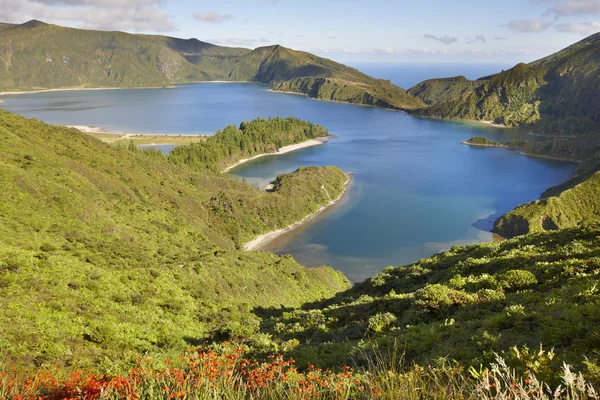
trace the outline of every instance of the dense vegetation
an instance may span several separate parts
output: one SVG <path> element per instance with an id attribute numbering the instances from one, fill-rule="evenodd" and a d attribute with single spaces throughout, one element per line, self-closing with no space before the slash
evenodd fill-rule
<path id="1" fill-rule="evenodd" d="M 388 81 L 376 80 L 372 80 L 371 84 L 366 84 L 361 81 L 351 81 L 337 78 L 311 77 L 301 77 L 278 83 L 273 86 L 273 91 L 291 92 L 305 94 L 313 98 L 327 100 L 345 102 L 354 104 L 374 106 L 385 108 L 404 110 L 417 108 L 423 105 L 421 101 L 409 95 L 403 90 L 395 86 Z"/>
<path id="2" fill-rule="evenodd" d="M 1 362 L 40 366 L 51 363 L 113 371 L 146 354 L 155 354 L 158 358 L 176 354 L 211 337 L 250 336 L 258 330 L 260 321 L 251 311 L 255 307 L 298 306 L 305 302 L 329 296 L 348 287 L 347 278 L 329 268 L 306 269 L 289 257 L 281 257 L 268 253 L 239 251 L 244 242 L 261 233 L 286 226 L 313 212 L 343 191 L 346 175 L 336 167 L 305 168 L 280 179 L 281 184 L 273 193 L 265 193 L 247 184 L 217 175 L 200 174 L 174 164 L 157 152 L 148 153 L 109 146 L 76 130 L 53 126 L 0 111 L 0 316 L 0 336 Z M 261 336 L 254 335 L 259 347 Z"/>
<path id="3" fill-rule="evenodd" d="M 472 90 L 482 84 L 484 81 L 483 79 L 474 81 L 469 80 L 463 76 L 457 76 L 457 77 L 434 79 L 427 80 L 420 83 L 409 89 L 407 92 L 412 95 L 420 99 L 425 103 L 429 105 L 446 102 L 456 98 Z"/>
<path id="4" fill-rule="evenodd" d="M 545 84 L 543 71 L 538 68 L 529 66 L 521 63 L 509 70 L 501 73 L 484 82 L 472 90 L 464 92 L 460 95 L 448 101 L 435 103 L 432 107 L 418 111 L 419 115 L 443 118 L 455 118 L 476 120 L 491 121 L 509 126 L 516 126 L 522 124 L 532 124 L 540 119 L 539 102 L 536 97 L 537 90 Z"/>
<path id="5" fill-rule="evenodd" d="M 522 63 L 509 70 L 501 72 L 483 83 L 453 99 L 446 101 L 442 98 L 432 100 L 433 107 L 417 111 L 419 115 L 446 118 L 456 118 L 492 121 L 510 126 L 529 125 L 538 133 L 549 135 L 576 135 L 600 131 L 600 99 L 597 94 L 600 89 L 600 34 L 595 34 L 557 53 L 527 65 Z M 440 91 L 440 96 L 445 93 Z"/>
<path id="6" fill-rule="evenodd" d="M 163 87 L 178 83 L 216 80 L 249 81 L 276 84 L 277 90 L 295 91 L 319 98 L 400 109 L 413 109 L 425 105 L 421 101 L 388 81 L 377 80 L 347 66 L 304 52 L 296 51 L 279 46 L 260 47 L 254 50 L 217 46 L 194 39 L 186 40 L 161 36 L 135 35 L 119 32 L 106 32 L 67 28 L 35 21 L 19 25 L 7 25 L 0 29 L 0 90 L 24 90 L 71 87 Z M 327 87 L 320 90 L 292 84 L 288 81 L 299 79 L 312 81 L 313 78 L 320 82 L 326 79 Z"/>
<path id="7" fill-rule="evenodd" d="M 546 197 L 536 201 L 520 206 L 501 217 L 495 222 L 494 231 L 504 237 L 513 237 L 519 235 L 555 230 L 578 226 L 583 223 L 587 223 L 600 221 L 600 201 L 598 197 L 600 190 L 600 172 L 596 172 L 592 176 L 555 196 Z"/>
<path id="8" fill-rule="evenodd" d="M 263 324 L 263 329 L 291 350 L 287 353 L 301 364 L 312 363 L 320 367 L 333 367 L 342 363 L 360 363 L 361 354 L 372 352 L 372 343 L 376 343 L 383 353 L 398 346 L 408 362 L 415 361 L 424 362 L 441 357 L 475 367 L 493 362 L 497 353 L 520 372 L 531 371 L 549 381 L 558 373 L 563 362 L 571 363 L 599 383 L 600 309 L 600 293 L 597 289 L 600 270 L 600 227 L 596 225 L 522 237 L 507 241 L 453 248 L 447 252 L 398 268 L 391 267 L 329 300 L 306 305 L 300 309 L 274 313 Z"/>
<path id="9" fill-rule="evenodd" d="M 282 147 L 292 144 L 296 144 L 310 139 L 325 138 L 329 135 L 324 127 L 294 118 L 276 118 L 268 120 L 260 119 L 241 123 L 239 127 L 233 125 L 217 131 L 215 135 L 208 137 L 206 141 L 185 146 L 174 148 L 169 155 L 170 160 L 179 165 L 187 165 L 195 169 L 207 169 L 213 172 L 219 172 L 240 160 L 259 154 L 272 153 L 277 151 Z"/>
<path id="10" fill-rule="evenodd" d="M 140 360 L 128 373 L 104 375 L 76 372 L 65 374 L 53 370 L 14 374 L 0 373 L 0 397 L 29 400 L 60 400 L 174 399 L 181 400 L 192 399 L 219 400 L 223 399 L 306 400 L 360 400 L 385 399 L 394 400 L 417 399 L 489 400 L 522 399 L 546 400 L 562 398 L 573 400 L 597 399 L 597 391 L 582 376 L 565 365 L 559 387 L 551 387 L 532 374 L 525 378 L 521 377 L 500 359 L 488 369 L 470 370 L 442 361 L 433 366 L 405 368 L 401 354 L 394 353 L 389 356 L 380 352 L 367 360 L 368 370 L 356 370 L 347 366 L 336 372 L 312 367 L 305 371 L 298 371 L 293 360 L 285 359 L 280 355 L 273 357 L 267 362 L 258 362 L 245 358 L 247 354 L 244 348 L 226 344 L 217 351 L 200 348 L 195 351 L 189 351 L 179 359 L 160 362 L 149 359 Z"/>

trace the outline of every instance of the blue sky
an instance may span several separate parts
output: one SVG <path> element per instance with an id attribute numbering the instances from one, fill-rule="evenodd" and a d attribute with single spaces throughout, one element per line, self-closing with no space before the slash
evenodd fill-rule
<path id="1" fill-rule="evenodd" d="M 252 48 L 276 43 L 343 61 L 436 62 L 465 62 L 530 61 L 558 50 L 600 30 L 600 0 L 453 0 L 428 0 L 412 1 L 372 0 L 368 2 L 333 0 L 229 0 L 207 1 L 143 0 L 0 0 L 0 13 L 7 22 L 22 22 L 33 18 L 69 26 L 97 29 L 114 29 L 145 33 L 158 33 L 187 38 L 192 37 L 219 44 Z"/>

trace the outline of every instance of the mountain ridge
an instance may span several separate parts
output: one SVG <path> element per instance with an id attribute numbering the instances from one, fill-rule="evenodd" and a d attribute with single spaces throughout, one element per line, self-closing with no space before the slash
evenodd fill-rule
<path id="1" fill-rule="evenodd" d="M 251 81 L 269 84 L 283 84 L 294 79 L 328 78 L 331 88 L 328 92 L 310 90 L 304 87 L 289 86 L 286 91 L 294 91 L 318 98 L 399 109 L 415 109 L 425 104 L 389 82 L 372 78 L 351 67 L 305 52 L 274 45 L 250 49 L 219 46 L 196 39 L 185 39 L 156 35 L 143 35 L 114 31 L 96 31 L 63 27 L 33 20 L 22 24 L 0 29 L 0 90 L 11 91 L 79 87 L 165 87 L 180 83 L 221 80 L 232 81 Z M 363 95 L 349 95 L 348 86 L 354 91 L 360 91 Z"/>

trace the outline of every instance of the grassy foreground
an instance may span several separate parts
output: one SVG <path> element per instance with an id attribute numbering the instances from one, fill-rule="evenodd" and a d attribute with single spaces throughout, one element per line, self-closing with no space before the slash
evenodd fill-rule
<path id="1" fill-rule="evenodd" d="M 21 400 L 163 399 L 263 399 L 267 400 L 284 399 L 298 400 L 319 399 L 457 399 L 534 399 L 545 400 L 563 398 L 573 400 L 598 399 L 597 391 L 580 375 L 572 372 L 566 364 L 563 369 L 561 385 L 552 388 L 532 375 L 520 377 L 499 358 L 489 369 L 466 371 L 441 360 L 434 365 L 405 367 L 402 358 L 396 355 L 379 353 L 369 361 L 368 368 L 359 370 L 344 366 L 336 372 L 312 367 L 300 372 L 292 361 L 279 356 L 270 357 L 270 361 L 260 363 L 244 358 L 244 349 L 226 344 L 221 351 L 201 349 L 188 352 L 184 357 L 172 361 L 156 362 L 149 359 L 141 360 L 125 375 L 104 375 L 88 374 L 78 371 L 65 375 L 59 375 L 53 371 L 39 371 L 32 374 L 0 373 L 0 397 Z"/>

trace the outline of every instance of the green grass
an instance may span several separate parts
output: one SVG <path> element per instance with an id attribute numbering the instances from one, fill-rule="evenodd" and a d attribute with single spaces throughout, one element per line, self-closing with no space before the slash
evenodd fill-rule
<path id="1" fill-rule="evenodd" d="M 507 241 L 452 248 L 448 251 L 403 267 L 391 267 L 331 299 L 306 305 L 299 309 L 268 313 L 262 328 L 282 346 L 287 343 L 287 354 L 303 366 L 309 363 L 328 368 L 342 364 L 361 365 L 360 354 L 372 352 L 371 346 L 374 342 L 384 353 L 399 345 L 407 364 L 431 362 L 440 357 L 468 366 L 489 365 L 498 354 L 521 373 L 533 372 L 546 381 L 555 383 L 564 361 L 596 378 L 600 341 L 600 293 L 597 289 L 600 270 L 600 228 L 596 225 L 522 237 Z M 545 350 L 540 353 L 541 344 Z"/>
<path id="2" fill-rule="evenodd" d="M 329 268 L 306 269 L 289 257 L 260 252 L 237 251 L 254 236 L 296 222 L 329 201 L 323 187 L 333 196 L 342 193 L 346 175 L 336 167 L 302 169 L 281 179 L 282 185 L 274 193 L 264 193 L 245 183 L 216 175 L 198 173 L 185 166 L 177 166 L 157 152 L 145 152 L 110 146 L 73 129 L 56 127 L 0 111 L 0 280 L 0 338 L 1 362 L 40 366 L 48 364 L 73 365 L 113 371 L 148 353 L 160 358 L 178 353 L 211 337 L 244 336 L 260 345 L 264 340 L 258 330 L 260 321 L 251 311 L 257 307 L 291 307 L 331 295 L 349 285 L 344 275 Z M 290 191 L 295 195 L 293 202 L 288 199 Z"/>

